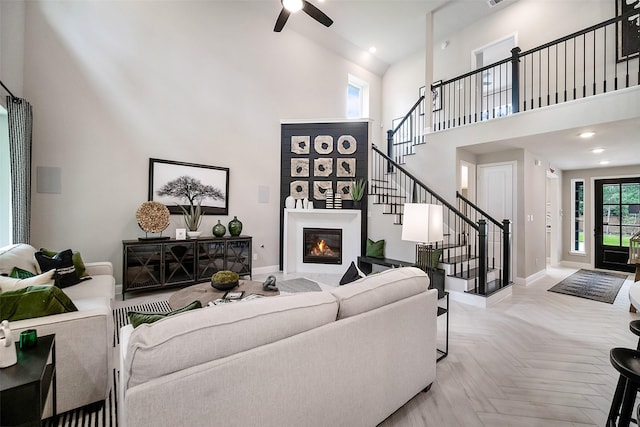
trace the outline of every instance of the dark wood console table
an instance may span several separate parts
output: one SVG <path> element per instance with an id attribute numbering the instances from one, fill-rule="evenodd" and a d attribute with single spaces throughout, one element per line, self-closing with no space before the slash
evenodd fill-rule
<path id="1" fill-rule="evenodd" d="M 123 300 L 126 292 L 173 287 L 183 287 L 209 281 L 214 273 L 221 270 L 228 270 L 236 272 L 240 276 L 252 276 L 252 236 L 228 236 L 222 237 L 206 236 L 195 239 L 178 240 L 174 239 L 162 240 L 123 240 Z"/>

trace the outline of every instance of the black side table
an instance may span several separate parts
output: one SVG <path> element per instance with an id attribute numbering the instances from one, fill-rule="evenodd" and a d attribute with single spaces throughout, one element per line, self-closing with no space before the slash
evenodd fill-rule
<path id="1" fill-rule="evenodd" d="M 441 294 L 439 290 L 438 300 L 445 299 L 445 305 L 443 308 L 438 302 L 437 315 L 438 317 L 442 315 L 446 315 L 445 340 L 445 345 L 444 349 L 437 349 L 437 362 L 444 358 L 448 356 L 449 338 L 449 292 L 445 291 L 444 290 Z"/>
<path id="2" fill-rule="evenodd" d="M 53 415 L 56 416 L 56 376 L 55 335 L 45 335 L 37 338 L 37 345 L 32 348 L 21 350 L 16 341 L 17 363 L 10 367 L 0 369 L 0 426 L 40 426 L 43 412 L 49 391 L 52 390 Z"/>

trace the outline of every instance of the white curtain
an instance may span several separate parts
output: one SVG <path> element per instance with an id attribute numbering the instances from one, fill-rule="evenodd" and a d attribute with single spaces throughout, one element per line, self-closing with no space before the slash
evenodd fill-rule
<path id="1" fill-rule="evenodd" d="M 9 150 L 11 169 L 12 232 L 12 243 L 30 243 L 31 182 L 32 122 L 32 112 L 31 105 L 24 99 L 7 96 L 7 108 L 9 143 Z"/>

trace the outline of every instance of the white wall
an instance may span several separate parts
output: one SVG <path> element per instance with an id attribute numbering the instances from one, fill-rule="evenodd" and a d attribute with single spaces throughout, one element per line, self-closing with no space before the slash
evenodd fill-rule
<path id="1" fill-rule="evenodd" d="M 243 234 L 254 236 L 255 267 L 278 265 L 280 153 L 280 120 L 285 119 L 324 119 L 345 117 L 347 74 L 352 74 L 370 83 L 371 115 L 375 127 L 381 116 L 381 79 L 287 29 L 278 34 L 272 31 L 274 20 L 280 9 L 278 2 L 66 2 L 30 1 L 26 8 L 26 21 L 24 91 L 34 108 L 34 170 L 38 165 L 62 168 L 62 194 L 33 194 L 32 239 L 33 245 L 79 250 L 87 260 L 112 260 L 120 283 L 122 240 L 143 236 L 135 221 L 135 210 L 147 198 L 149 157 L 230 167 L 229 217 L 207 216 L 201 227 L 207 234 L 219 218 L 225 223 L 236 214 L 244 224 Z M 269 187 L 269 203 L 258 203 L 258 186 Z M 181 216 L 172 216 L 167 234 L 174 235 L 175 228 L 182 227 Z"/>
<path id="2" fill-rule="evenodd" d="M 445 51 L 434 45 L 434 80 L 448 80 L 471 70 L 471 52 L 514 33 L 517 34 L 517 46 L 524 51 L 570 34 L 606 20 L 615 16 L 615 2 L 611 0 L 556 0 L 552 1 L 530 0 L 519 0 L 498 9 L 486 19 L 478 21 L 462 30 L 443 38 L 449 41 L 449 45 Z M 434 26 L 438 26 L 438 12 L 434 18 Z"/>
<path id="3" fill-rule="evenodd" d="M 25 1 L 0 1 L 0 78 L 13 94 L 18 97 L 22 96 L 23 74 L 24 29 L 25 19 Z M 0 105 L 6 106 L 6 94 L 4 90 L 0 88 Z"/>
<path id="4" fill-rule="evenodd" d="M 386 132 L 391 128 L 393 119 L 404 117 L 419 98 L 419 88 L 425 85 L 425 52 L 418 52 L 389 67 L 382 79 L 382 98 L 384 101 L 382 108 L 383 126 L 381 129 L 381 137 L 385 142 L 380 148 L 386 153 Z"/>

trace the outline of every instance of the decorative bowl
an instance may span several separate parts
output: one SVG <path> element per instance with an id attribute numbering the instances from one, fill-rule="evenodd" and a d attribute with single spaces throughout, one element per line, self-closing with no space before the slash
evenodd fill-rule
<path id="1" fill-rule="evenodd" d="M 197 238 L 203 233 L 200 231 L 187 231 L 187 236 L 190 238 Z"/>
<path id="2" fill-rule="evenodd" d="M 239 285 L 239 275 L 235 272 L 227 270 L 221 270 L 212 275 L 211 280 L 211 286 L 216 289 L 221 290 L 230 290 Z"/>
<path id="3" fill-rule="evenodd" d="M 219 290 L 224 291 L 230 290 L 238 286 L 239 282 L 237 279 L 235 282 L 221 283 L 214 282 L 212 279 L 211 286 L 214 288 Z"/>

